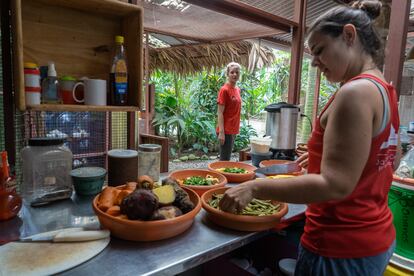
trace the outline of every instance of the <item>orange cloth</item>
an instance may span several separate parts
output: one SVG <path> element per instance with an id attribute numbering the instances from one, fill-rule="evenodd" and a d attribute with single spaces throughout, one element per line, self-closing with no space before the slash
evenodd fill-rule
<path id="1" fill-rule="evenodd" d="M 232 86 L 227 83 L 223 85 L 218 93 L 217 103 L 220 105 L 224 105 L 224 110 L 223 114 L 224 120 L 224 134 L 238 134 L 240 127 L 241 99 L 240 92 L 240 88 Z M 219 132 L 219 129 L 217 125 L 216 131 Z"/>

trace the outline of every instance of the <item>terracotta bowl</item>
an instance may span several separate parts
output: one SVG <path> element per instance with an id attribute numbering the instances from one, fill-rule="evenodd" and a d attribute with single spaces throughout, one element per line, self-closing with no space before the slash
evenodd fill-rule
<path id="1" fill-rule="evenodd" d="M 207 212 L 207 217 L 213 222 L 221 226 L 232 229 L 242 231 L 261 231 L 269 229 L 274 228 L 280 220 L 288 211 L 288 205 L 285 203 L 279 203 L 283 205 L 281 209 L 278 213 L 272 215 L 264 216 L 258 216 L 238 215 L 222 211 L 211 207 L 208 203 L 214 194 L 221 194 L 225 192 L 230 187 L 223 187 L 221 188 L 211 189 L 202 195 L 201 200 L 203 209 Z M 276 200 L 274 203 L 277 204 Z"/>
<path id="2" fill-rule="evenodd" d="M 121 239 L 135 241 L 155 241 L 170 238 L 180 234 L 186 230 L 192 225 L 194 218 L 201 209 L 201 204 L 200 197 L 193 191 L 184 187 L 182 188 L 188 193 L 191 200 L 195 205 L 195 208 L 191 211 L 178 217 L 172 219 L 152 221 L 140 221 L 117 218 L 102 211 L 97 207 L 97 202 L 99 195 L 95 197 L 92 204 L 94 212 L 98 217 L 100 224 L 111 232 L 111 235 Z M 121 189 L 124 185 L 122 186 L 117 186 Z"/>
<path id="3" fill-rule="evenodd" d="M 218 162 L 213 162 L 209 164 L 208 165 L 208 169 L 212 171 L 216 171 L 217 169 L 224 168 L 231 168 L 233 167 L 242 168 L 250 172 L 241 174 L 235 173 L 217 172 L 225 176 L 226 177 L 228 182 L 231 183 L 239 183 L 247 181 L 252 179 L 256 176 L 254 170 L 257 169 L 255 166 L 245 163 L 241 162 L 225 161 L 216 161 Z"/>
<path id="4" fill-rule="evenodd" d="M 208 186 L 194 185 L 181 185 L 184 187 L 191 189 L 197 193 L 200 196 L 205 192 L 213 188 L 221 187 L 225 186 L 226 183 L 227 185 L 227 180 L 225 176 L 220 173 L 213 171 L 197 169 L 187 169 L 183 170 L 177 170 L 169 174 L 169 177 L 176 179 L 176 180 L 180 180 L 184 179 L 188 177 L 195 176 L 205 177 L 209 175 L 215 178 L 218 178 L 219 182 L 216 184 Z"/>
<path id="5" fill-rule="evenodd" d="M 286 160 L 278 160 L 274 159 L 272 160 L 264 160 L 259 163 L 259 167 L 265 167 L 278 164 L 284 164 L 293 162 L 294 161 Z M 289 175 L 293 175 L 298 176 L 296 175 L 301 175 L 305 174 L 306 170 L 302 168 L 301 171 L 289 173 L 284 173 L 282 174 Z M 275 175 L 277 175 L 276 173 Z"/>

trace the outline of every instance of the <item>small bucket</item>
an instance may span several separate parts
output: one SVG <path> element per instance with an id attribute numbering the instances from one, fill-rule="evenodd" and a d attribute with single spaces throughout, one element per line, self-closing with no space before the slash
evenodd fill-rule
<path id="1" fill-rule="evenodd" d="M 414 185 L 414 181 L 411 179 L 406 179 L 395 176 L 389 193 L 388 204 L 393 214 L 394 219 L 393 222 L 396 229 L 396 246 L 395 253 L 409 259 L 414 260 Z"/>

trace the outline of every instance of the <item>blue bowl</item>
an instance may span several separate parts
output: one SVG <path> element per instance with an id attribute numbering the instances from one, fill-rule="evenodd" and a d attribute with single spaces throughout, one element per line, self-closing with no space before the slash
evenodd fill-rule
<path id="1" fill-rule="evenodd" d="M 82 167 L 72 170 L 70 174 L 72 176 L 75 192 L 79 195 L 95 195 L 101 192 L 104 182 L 107 171 L 103 168 L 97 167 Z"/>

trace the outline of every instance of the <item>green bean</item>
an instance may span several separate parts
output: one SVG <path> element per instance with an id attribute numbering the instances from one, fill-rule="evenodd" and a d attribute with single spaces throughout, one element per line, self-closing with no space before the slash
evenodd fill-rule
<path id="1" fill-rule="evenodd" d="M 273 204 L 271 200 L 266 200 L 252 199 L 252 200 L 239 214 L 243 215 L 258 216 L 262 216 L 271 215 L 276 213 L 280 211 L 281 207 L 281 204 Z M 214 194 L 208 203 L 212 208 L 219 209 L 219 202 L 223 196 L 223 194 Z"/>

